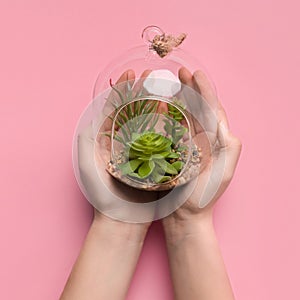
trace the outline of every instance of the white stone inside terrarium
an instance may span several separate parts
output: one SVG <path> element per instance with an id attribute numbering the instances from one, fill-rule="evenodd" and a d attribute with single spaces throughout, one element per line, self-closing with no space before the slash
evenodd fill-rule
<path id="1" fill-rule="evenodd" d="M 174 96 L 180 91 L 181 87 L 181 83 L 177 77 L 170 71 L 165 69 L 160 69 L 162 70 L 155 70 L 150 73 L 144 81 L 144 87 L 149 93 L 165 97 L 172 97 Z"/>

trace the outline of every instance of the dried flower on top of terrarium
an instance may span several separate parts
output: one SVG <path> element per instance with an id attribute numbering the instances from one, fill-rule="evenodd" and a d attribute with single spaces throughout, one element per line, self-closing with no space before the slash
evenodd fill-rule
<path id="1" fill-rule="evenodd" d="M 160 35 L 156 35 L 153 39 L 151 45 L 151 49 L 155 50 L 160 57 L 162 58 L 164 57 L 173 50 L 173 48 L 177 47 L 183 42 L 186 37 L 186 33 L 182 33 L 177 37 L 175 37 L 171 35 L 166 35 L 164 34 Z"/>

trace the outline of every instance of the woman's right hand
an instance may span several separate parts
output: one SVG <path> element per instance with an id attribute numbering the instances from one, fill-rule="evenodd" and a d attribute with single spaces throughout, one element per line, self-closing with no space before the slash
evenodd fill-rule
<path id="1" fill-rule="evenodd" d="M 234 174 L 241 151 L 241 141 L 230 132 L 228 125 L 228 121 L 224 109 L 215 94 L 214 90 L 209 81 L 202 71 L 199 70 L 192 74 L 185 68 L 181 68 L 179 72 L 179 77 L 182 83 L 192 88 L 199 93 L 206 100 L 209 105 L 216 107 L 217 127 L 216 137 L 217 148 L 212 151 L 204 151 L 202 160 L 204 162 L 201 168 L 201 172 L 194 183 L 195 188 L 190 196 L 181 207 L 163 220 L 165 225 L 183 221 L 189 223 L 204 216 L 211 218 L 212 214 L 212 209 L 215 203 L 224 192 L 228 186 Z M 207 144 L 207 137 L 206 132 L 195 129 L 196 138 Z M 191 184 L 189 183 L 186 186 L 187 190 Z"/>

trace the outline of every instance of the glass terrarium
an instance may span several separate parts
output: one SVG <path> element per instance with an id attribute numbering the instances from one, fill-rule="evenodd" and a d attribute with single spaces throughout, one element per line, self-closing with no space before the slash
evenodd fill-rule
<path id="1" fill-rule="evenodd" d="M 142 45 L 129 50 L 109 64 L 98 76 L 93 89 L 93 101 L 82 116 L 78 124 L 74 141 L 83 131 L 91 123 L 95 167 L 100 178 L 104 176 L 103 169 L 115 180 L 135 189 L 149 191 L 167 191 L 186 184 L 196 177 L 200 173 L 206 157 L 205 153 L 211 152 L 212 142 L 216 135 L 217 125 L 215 114 L 215 103 L 208 103 L 201 94 L 200 87 L 194 84 L 191 74 L 196 70 L 204 70 L 198 61 L 181 49 L 187 34 L 169 35 L 165 34 L 158 26 L 147 26 L 142 33 Z M 76 177 L 81 186 L 85 186 L 78 166 L 78 145 L 74 143 L 73 157 Z"/>

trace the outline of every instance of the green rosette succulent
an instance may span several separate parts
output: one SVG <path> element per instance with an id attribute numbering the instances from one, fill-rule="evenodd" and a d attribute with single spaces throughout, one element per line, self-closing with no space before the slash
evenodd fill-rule
<path id="1" fill-rule="evenodd" d="M 172 148 L 173 141 L 170 139 L 158 133 L 152 132 L 145 132 L 141 134 L 135 133 L 132 134 L 132 141 L 127 143 L 126 148 L 129 160 L 125 163 L 119 166 L 122 173 L 122 175 L 127 175 L 141 180 L 150 179 L 152 182 L 159 183 L 171 180 L 173 176 L 178 174 L 182 168 L 184 163 L 178 160 L 181 154 L 175 152 Z"/>

